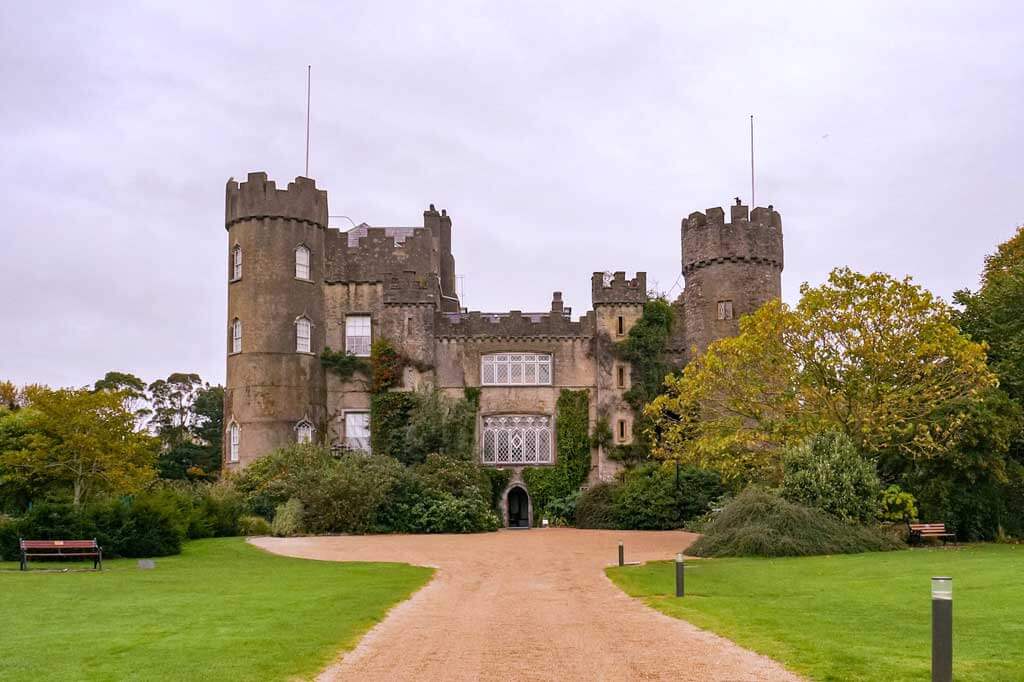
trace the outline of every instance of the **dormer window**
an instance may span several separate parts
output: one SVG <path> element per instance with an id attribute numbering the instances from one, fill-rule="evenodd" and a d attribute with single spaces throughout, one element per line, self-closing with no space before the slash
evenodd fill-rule
<path id="1" fill-rule="evenodd" d="M 485 386 L 492 385 L 551 385 L 552 381 L 551 360 L 551 355 L 544 353 L 498 353 L 483 355 L 481 359 L 481 384 Z"/>
<path id="2" fill-rule="evenodd" d="M 303 280 L 310 280 L 310 251 L 305 245 L 301 245 L 295 248 L 295 278 Z"/>
<path id="3" fill-rule="evenodd" d="M 295 325 L 296 329 L 296 352 L 303 353 L 311 353 L 311 321 L 304 317 L 300 317 L 296 321 Z"/>
<path id="4" fill-rule="evenodd" d="M 235 281 L 241 279 L 242 273 L 242 250 L 240 245 L 236 245 L 232 250 L 231 260 L 232 264 L 232 272 L 231 281 Z"/>

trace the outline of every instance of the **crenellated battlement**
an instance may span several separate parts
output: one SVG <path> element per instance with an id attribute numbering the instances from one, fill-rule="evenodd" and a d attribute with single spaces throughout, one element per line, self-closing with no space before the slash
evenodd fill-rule
<path id="1" fill-rule="evenodd" d="M 706 266 L 718 263 L 739 262 L 770 265 L 781 270 L 783 266 L 783 248 L 781 215 L 772 206 L 754 208 L 752 212 L 737 199 L 737 203 L 730 207 L 730 222 L 725 222 L 725 210 L 720 207 L 709 208 L 704 212 L 694 212 L 682 221 L 682 267 L 684 275 Z"/>
<path id="2" fill-rule="evenodd" d="M 231 178 L 226 185 L 225 224 L 226 229 L 238 221 L 268 218 L 280 218 L 311 223 L 325 229 L 328 222 L 328 206 L 327 191 L 316 189 L 315 180 L 299 176 L 283 190 L 277 189 L 274 181 L 268 180 L 265 172 L 249 173 L 246 181 L 240 183 Z"/>
<path id="3" fill-rule="evenodd" d="M 578 337 L 592 337 L 596 329 L 594 313 L 589 311 L 586 316 L 574 321 L 567 315 L 558 312 L 526 313 L 516 310 L 503 313 L 485 313 L 478 311 L 463 313 L 435 313 L 435 335 L 439 337 L 456 338 L 479 337 L 503 338 Z"/>
<path id="4" fill-rule="evenodd" d="M 604 272 L 594 272 L 592 276 L 592 300 L 593 304 L 637 303 L 642 304 L 647 301 L 646 272 L 637 272 L 635 278 L 627 280 L 625 272 L 620 271 L 610 275 Z"/>

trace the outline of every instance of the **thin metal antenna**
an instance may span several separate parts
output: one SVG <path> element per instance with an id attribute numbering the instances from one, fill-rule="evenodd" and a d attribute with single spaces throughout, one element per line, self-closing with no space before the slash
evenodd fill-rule
<path id="1" fill-rule="evenodd" d="M 309 178 L 309 150 L 310 128 L 310 106 L 311 76 L 311 65 L 307 65 L 307 105 L 306 128 L 305 164 L 305 177 Z"/>
<path id="2" fill-rule="evenodd" d="M 755 192 L 754 152 L 754 116 L 750 114 L 750 140 L 751 162 L 751 208 L 756 207 Z"/>

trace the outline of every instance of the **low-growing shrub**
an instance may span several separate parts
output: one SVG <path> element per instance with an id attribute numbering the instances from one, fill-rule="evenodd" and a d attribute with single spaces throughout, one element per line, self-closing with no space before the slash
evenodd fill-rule
<path id="1" fill-rule="evenodd" d="M 245 536 L 263 536 L 272 534 L 272 529 L 270 524 L 264 517 L 253 515 L 243 516 L 239 519 L 238 526 L 239 534 Z"/>
<path id="2" fill-rule="evenodd" d="M 689 466 L 680 467 L 677 473 L 673 465 L 647 464 L 627 470 L 623 478 L 623 484 L 614 495 L 615 522 L 619 528 L 661 530 L 680 528 L 707 511 L 711 502 L 725 492 L 718 473 Z"/>
<path id="3" fill-rule="evenodd" d="M 801 506 L 765 491 L 749 488 L 732 500 L 707 526 L 704 535 L 689 548 L 688 552 L 698 556 L 797 556 L 852 553 L 897 549 L 905 546 L 896 539 L 874 528 L 845 523 L 819 509 Z"/>
<path id="4" fill-rule="evenodd" d="M 582 493 L 576 504 L 575 519 L 577 527 L 581 528 L 604 529 L 612 529 L 617 528 L 616 515 L 614 504 L 617 485 L 606 481 L 590 487 Z"/>
<path id="5" fill-rule="evenodd" d="M 303 523 L 304 509 L 301 501 L 295 497 L 276 508 L 271 527 L 271 531 L 274 536 L 281 537 L 289 537 L 303 534 Z"/>
<path id="6" fill-rule="evenodd" d="M 500 525 L 498 517 L 480 497 L 466 497 L 458 498 L 449 493 L 441 493 L 436 496 L 423 500 L 412 509 L 415 531 L 425 533 L 465 533 L 497 530 Z"/>

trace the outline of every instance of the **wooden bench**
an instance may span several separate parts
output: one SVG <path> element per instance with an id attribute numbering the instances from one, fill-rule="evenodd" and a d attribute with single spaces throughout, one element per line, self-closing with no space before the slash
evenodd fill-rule
<path id="1" fill-rule="evenodd" d="M 42 558 L 92 558 L 94 562 L 94 569 L 102 570 L 102 549 L 95 539 L 89 540 L 28 540 L 20 539 L 21 560 L 20 567 L 23 571 L 28 569 L 28 561 L 29 557 Z"/>
<path id="2" fill-rule="evenodd" d="M 955 540 L 955 533 L 948 532 L 944 523 L 908 523 L 909 533 L 909 539 L 912 544 L 920 544 L 926 539 L 941 539 L 944 545 L 951 538 Z"/>

